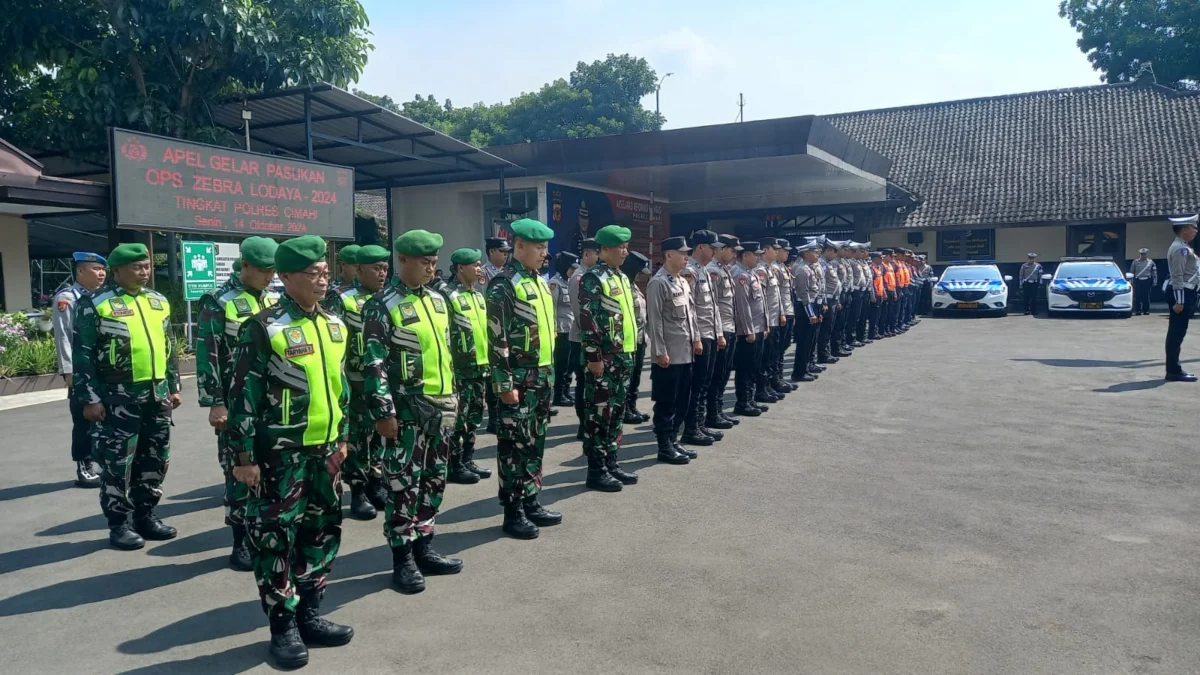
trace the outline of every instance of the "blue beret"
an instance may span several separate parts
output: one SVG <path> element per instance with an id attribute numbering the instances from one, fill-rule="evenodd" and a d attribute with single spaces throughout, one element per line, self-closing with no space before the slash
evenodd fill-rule
<path id="1" fill-rule="evenodd" d="M 106 258 L 94 252 L 73 252 L 73 258 L 75 262 L 93 262 L 103 264 L 107 264 Z"/>

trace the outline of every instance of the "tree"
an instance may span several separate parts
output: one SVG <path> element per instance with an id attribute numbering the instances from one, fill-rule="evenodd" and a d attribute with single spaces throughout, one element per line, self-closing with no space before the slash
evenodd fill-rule
<path id="1" fill-rule="evenodd" d="M 0 43 L 7 47 L 0 55 L 0 135 L 31 148 L 63 147 L 80 156 L 104 153 L 106 126 L 119 126 L 154 133 L 210 142 L 225 142 L 228 133 L 213 124 L 207 107 L 214 99 L 324 81 L 344 86 L 358 78 L 365 64 L 369 45 L 366 14 L 357 0 L 24 0 L 11 4 L 0 20 Z"/>
<path id="2" fill-rule="evenodd" d="M 1152 64 L 1155 76 L 1159 82 L 1182 89 L 1197 89 L 1200 82 L 1200 3 L 1195 0 L 1061 0 L 1059 11 L 1081 35 L 1078 44 L 1095 69 L 1102 71 L 1104 80 L 1111 83 L 1135 80 L 1147 64 Z"/>

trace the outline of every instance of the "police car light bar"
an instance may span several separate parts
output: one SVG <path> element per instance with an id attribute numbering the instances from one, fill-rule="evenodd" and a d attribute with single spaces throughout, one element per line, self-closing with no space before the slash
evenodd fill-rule
<path id="1" fill-rule="evenodd" d="M 1061 262 L 1097 261 L 1112 261 L 1114 256 L 1108 255 L 1106 256 L 1096 256 L 1074 257 L 1065 257 L 1059 258 Z"/>

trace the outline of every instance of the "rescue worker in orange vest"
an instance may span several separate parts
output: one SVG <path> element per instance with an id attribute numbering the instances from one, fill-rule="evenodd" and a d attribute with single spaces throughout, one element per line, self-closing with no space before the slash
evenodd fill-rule
<path id="1" fill-rule="evenodd" d="M 883 254 L 877 250 L 869 253 L 870 261 L 870 272 L 872 276 L 873 294 L 868 311 L 868 319 L 869 325 L 868 340 L 879 340 L 882 336 L 880 329 L 882 310 L 887 297 L 887 293 L 882 262 Z"/>

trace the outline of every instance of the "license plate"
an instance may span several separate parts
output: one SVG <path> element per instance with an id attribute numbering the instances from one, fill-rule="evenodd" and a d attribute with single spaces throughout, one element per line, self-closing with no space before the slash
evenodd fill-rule
<path id="1" fill-rule="evenodd" d="M 960 302 L 956 304 L 958 309 L 977 309 L 980 303 L 974 302 Z"/>
<path id="2" fill-rule="evenodd" d="M 1105 305 L 1102 303 L 1096 303 L 1080 303 L 1080 309 L 1102 309 Z"/>

